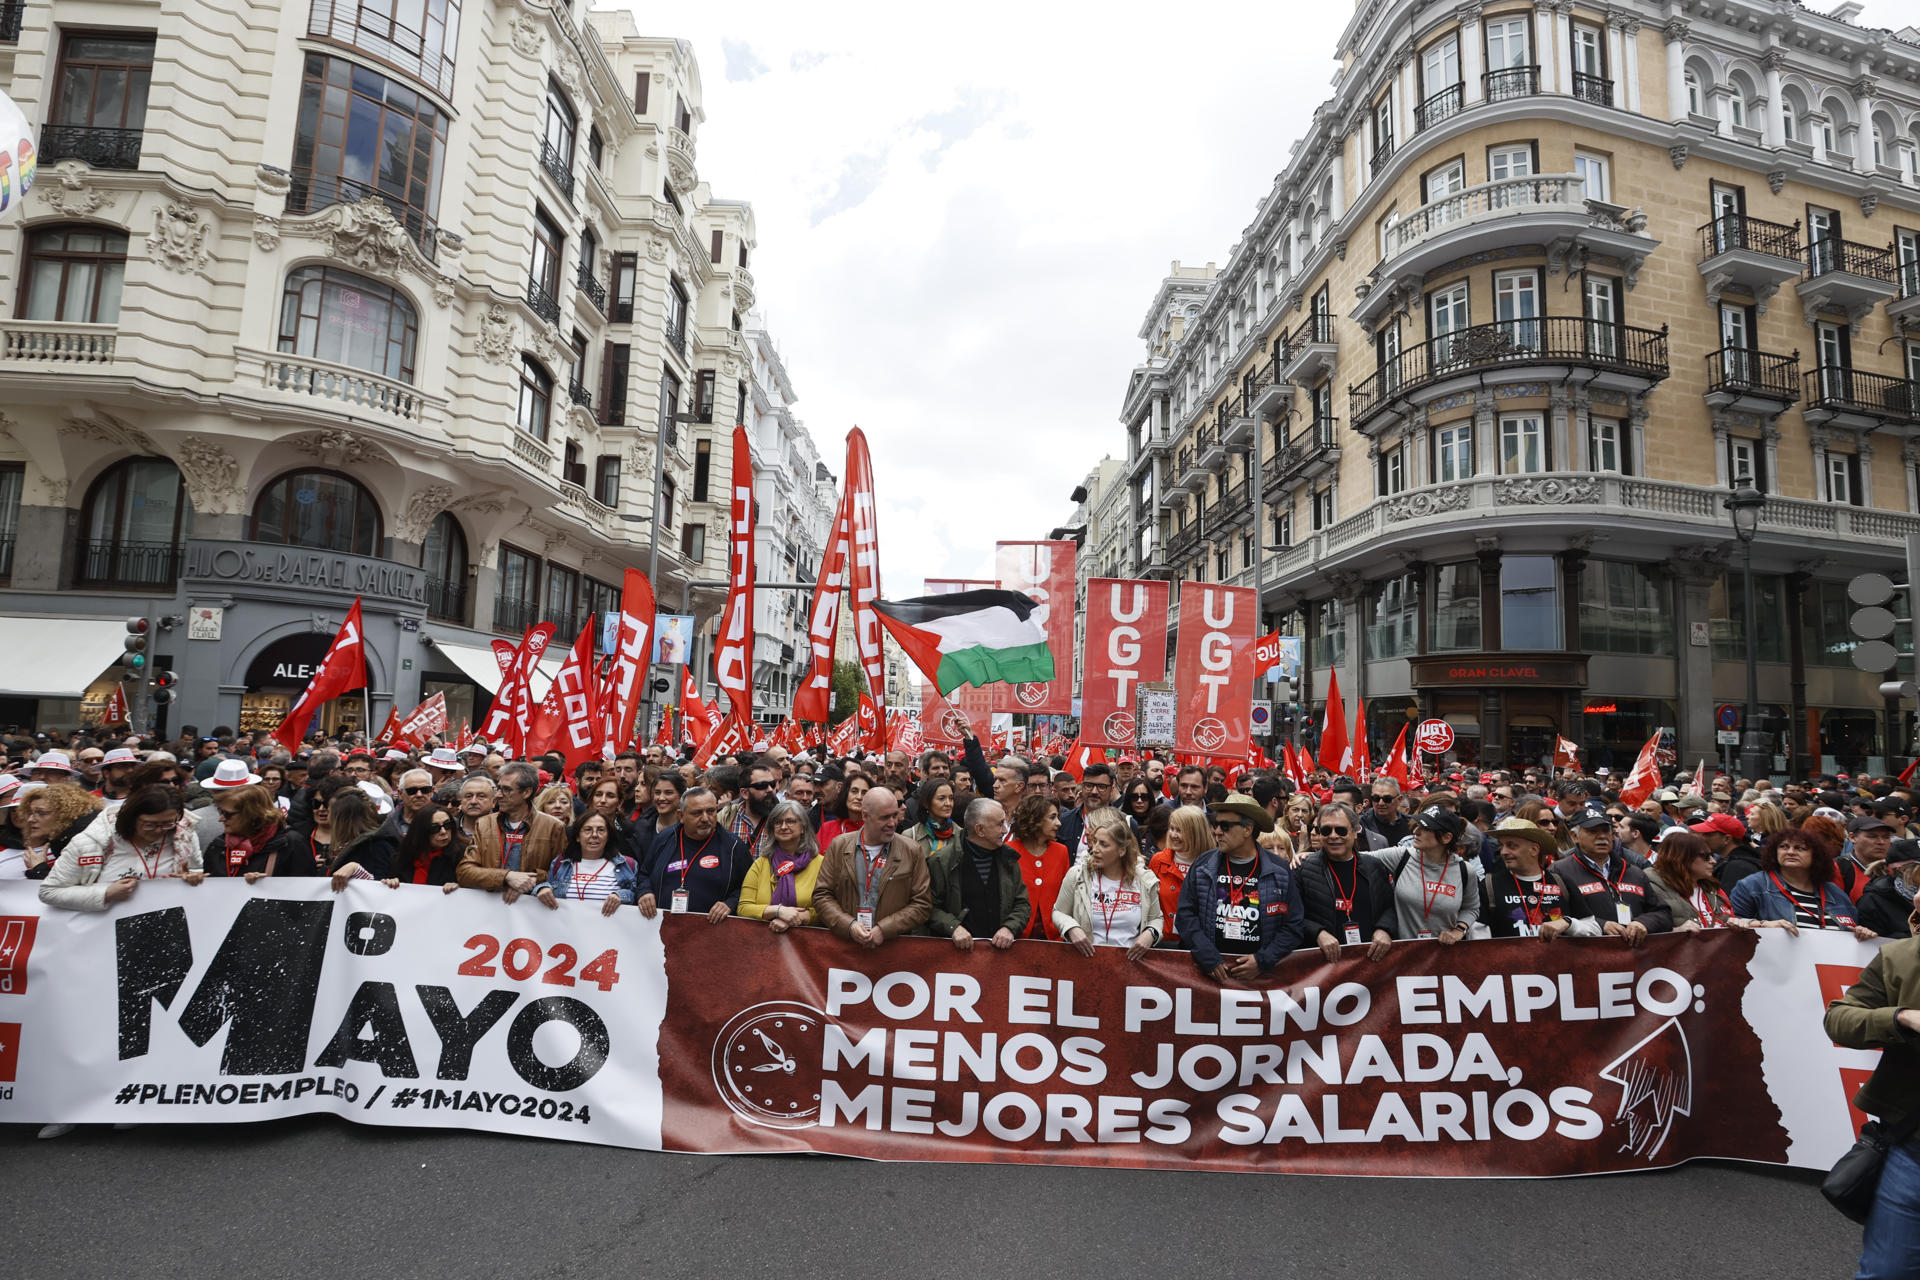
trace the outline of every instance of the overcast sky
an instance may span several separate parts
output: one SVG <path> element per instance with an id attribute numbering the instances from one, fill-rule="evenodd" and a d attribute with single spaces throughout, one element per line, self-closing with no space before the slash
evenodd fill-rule
<path id="1" fill-rule="evenodd" d="M 1193 0 L 1174 6 L 986 2 L 907 25 L 898 5 L 737 3 L 634 9 L 642 32 L 691 40 L 702 70 L 705 118 L 698 137 L 698 171 L 717 196 L 751 201 L 757 218 L 756 295 L 800 395 L 797 409 L 836 475 L 843 471 L 845 430 L 859 424 L 873 447 L 885 594 L 916 595 L 923 577 L 990 576 L 995 540 L 1043 537 L 1072 512 L 1068 495 L 1103 455 L 1126 456 L 1118 414 L 1128 373 L 1144 354 L 1135 332 L 1170 261 L 1223 263 L 1316 107 L 1330 92 L 1336 41 L 1353 8 L 1347 0 L 1280 4 Z M 1874 0 L 1860 21 L 1888 23 L 1912 0 Z"/>

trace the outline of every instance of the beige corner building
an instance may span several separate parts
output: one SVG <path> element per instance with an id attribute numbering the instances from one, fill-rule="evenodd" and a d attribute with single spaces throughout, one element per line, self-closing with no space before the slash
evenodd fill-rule
<path id="1" fill-rule="evenodd" d="M 1683 758 L 1715 757 L 1718 709 L 1745 701 L 1742 551 L 1723 501 L 1735 477 L 1750 476 L 1767 496 L 1753 543 L 1762 710 L 1776 768 L 1878 769 L 1911 750 L 1899 713 L 1852 664 L 1845 581 L 1867 568 L 1904 576 L 1904 539 L 1920 528 L 1920 32 L 1865 29 L 1853 3 L 1823 15 L 1788 0 L 1431 3 L 1361 0 L 1339 44 L 1340 75 L 1224 267 L 1173 267 L 1139 331 L 1148 348 L 1126 391 L 1133 573 L 1261 585 L 1268 618 L 1304 637 L 1315 713 L 1335 670 L 1348 705 L 1365 697 L 1376 759 L 1409 719 L 1446 718 L 1464 761 L 1540 763 L 1561 733 L 1586 745 L 1589 763 L 1623 769 L 1656 726 L 1676 725 Z"/>
<path id="2" fill-rule="evenodd" d="M 104 703 L 125 614 L 179 620 L 156 636 L 156 664 L 181 676 L 170 726 L 277 724 L 355 596 L 363 599 L 374 714 L 444 691 L 456 722 L 483 709 L 498 678 L 488 641 L 552 620 L 556 659 L 591 614 L 614 609 L 626 567 L 650 569 L 663 611 L 713 617 L 724 573 L 731 424 L 748 421 L 755 228 L 751 207 L 710 192 L 695 159 L 703 117 L 700 72 L 685 42 L 640 35 L 631 16 L 527 0 L 426 0 L 410 5 L 303 0 L 284 6 L 32 0 L 0 9 L 0 81 L 39 131 L 39 180 L 0 233 L 0 277 L 12 282 L 0 333 L 0 651 L 43 655 L 0 671 L 0 723 L 73 725 Z M 356 699 L 329 709 L 326 728 L 360 718 Z"/>

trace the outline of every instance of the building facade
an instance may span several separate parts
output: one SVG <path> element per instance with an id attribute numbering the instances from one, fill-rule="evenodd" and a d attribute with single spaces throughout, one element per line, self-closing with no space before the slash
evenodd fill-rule
<path id="1" fill-rule="evenodd" d="M 1338 79 L 1226 265 L 1204 280 L 1177 269 L 1160 288 L 1141 333 L 1149 348 L 1124 397 L 1135 573 L 1253 584 L 1256 520 L 1267 547 L 1258 567 L 1268 619 L 1305 638 L 1315 715 L 1335 670 L 1348 705 L 1365 698 L 1375 759 L 1409 720 L 1437 715 L 1452 723 L 1463 760 L 1540 763 L 1560 733 L 1586 745 L 1588 763 L 1623 768 L 1656 726 L 1676 726 L 1681 757 L 1716 757 L 1720 708 L 1745 701 L 1742 551 L 1722 502 L 1735 478 L 1746 475 L 1767 495 L 1754 542 L 1762 714 L 1776 769 L 1880 769 L 1912 749 L 1900 714 L 1852 664 L 1845 582 L 1866 569 L 1904 577 L 1904 537 L 1920 529 L 1920 32 L 1863 29 L 1851 3 L 1825 16 L 1780 0 L 1360 2 L 1342 38 Z"/>
<path id="2" fill-rule="evenodd" d="M 275 9 L 27 0 L 14 42 L 0 46 L 0 81 L 39 130 L 39 175 L 18 223 L 0 235 L 0 273 L 17 282 L 0 361 L 8 407 L 0 428 L 0 624 L 8 650 L 34 645 L 53 617 L 82 620 L 55 669 L 0 671 L 0 722 L 73 724 L 106 698 L 124 615 L 161 618 L 154 663 L 181 678 L 170 722 L 270 728 L 300 691 L 354 597 L 362 598 L 374 719 L 444 691 L 455 721 L 479 718 L 497 681 L 490 643 L 546 619 L 556 624 L 550 670 L 591 614 L 615 610 L 626 567 L 650 570 L 662 609 L 712 619 L 724 596 L 725 510 L 692 495 L 700 424 L 741 421 L 755 225 L 748 205 L 714 197 L 695 169 L 703 101 L 699 70 L 685 42 L 639 35 L 629 14 L 508 0 L 428 0 L 412 16 L 313 0 Z M 315 725 L 333 730 L 361 719 L 359 699 L 341 699 Z M 729 474 L 726 440 L 707 464 Z"/>

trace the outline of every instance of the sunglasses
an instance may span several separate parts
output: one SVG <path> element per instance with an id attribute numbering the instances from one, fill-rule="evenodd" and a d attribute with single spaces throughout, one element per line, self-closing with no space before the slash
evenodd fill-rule
<path id="1" fill-rule="evenodd" d="M 416 795 L 431 795 L 434 789 L 432 786 L 423 786 L 421 787 L 410 787 L 404 788 L 404 794 L 409 796 Z"/>
<path id="2" fill-rule="evenodd" d="M 1320 825 L 1317 829 L 1319 834 L 1323 836 L 1334 835 L 1346 835 L 1350 833 L 1350 828 L 1343 826 Z"/>
<path id="3" fill-rule="evenodd" d="M 429 824 L 428 829 L 431 832 L 447 832 L 452 830 L 454 824 L 450 821 L 437 821 Z"/>
<path id="4" fill-rule="evenodd" d="M 1213 819 L 1210 826 L 1216 830 L 1229 830 L 1244 825 L 1239 819 Z"/>
<path id="5" fill-rule="evenodd" d="M 774 789 L 775 784 L 771 782 L 762 782 L 760 783 L 749 783 L 745 785 L 745 789 L 751 791 L 769 791 Z"/>
<path id="6" fill-rule="evenodd" d="M 239 811 L 236 809 L 222 807 L 217 809 L 220 817 L 223 821 L 237 816 Z"/>

